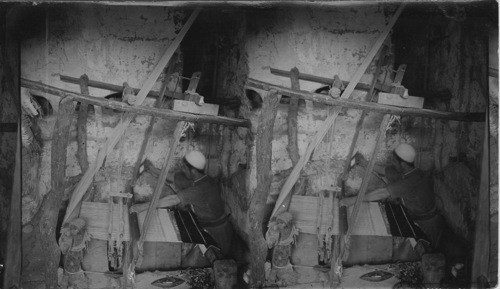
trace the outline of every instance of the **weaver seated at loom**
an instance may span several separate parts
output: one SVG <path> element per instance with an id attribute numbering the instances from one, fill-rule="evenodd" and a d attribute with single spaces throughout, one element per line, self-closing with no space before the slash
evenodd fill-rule
<path id="1" fill-rule="evenodd" d="M 392 165 L 384 169 L 379 167 L 374 171 L 383 176 L 387 176 L 387 186 L 368 192 L 365 196 L 364 201 L 375 201 L 388 200 L 396 204 L 403 205 L 408 211 L 408 215 L 403 209 L 401 215 L 403 221 L 410 220 L 416 221 L 418 225 L 423 231 L 424 235 L 430 242 L 431 247 L 426 249 L 428 251 L 436 249 L 440 246 L 444 223 L 444 218 L 437 213 L 435 198 L 433 191 L 432 179 L 421 170 L 414 166 L 414 161 L 416 153 L 413 147 L 407 144 L 400 144 L 394 151 L 391 159 Z M 355 201 L 355 197 L 346 198 L 341 201 L 341 205 L 353 205 Z M 391 209 L 391 214 L 395 211 Z"/>
<path id="2" fill-rule="evenodd" d="M 375 172 L 385 179 L 387 186 L 370 191 L 366 194 L 364 200 L 365 202 L 386 201 L 385 212 L 390 225 L 392 235 L 412 238 L 412 244 L 419 254 L 440 252 L 445 254 L 447 259 L 463 258 L 458 239 L 452 237 L 451 231 L 447 228 L 444 218 L 439 212 L 436 205 L 436 198 L 434 194 L 432 177 L 415 167 L 414 163 L 416 152 L 412 146 L 407 144 L 399 144 L 394 151 L 391 160 L 391 166 L 385 167 L 376 167 Z M 341 199 L 341 205 L 352 206 L 355 201 L 355 197 Z"/>
<path id="3" fill-rule="evenodd" d="M 423 252 L 432 249 L 430 245 L 432 239 L 427 236 L 415 221 L 413 211 L 409 212 L 399 200 L 399 198 L 380 198 L 370 199 L 385 190 L 387 185 L 375 176 L 371 180 L 369 188 L 376 193 L 368 193 L 367 199 L 361 205 L 356 222 L 352 224 L 344 224 L 352 227 L 351 250 L 348 258 L 343 264 L 348 265 L 370 263 L 374 264 L 395 261 L 409 261 L 418 260 Z M 339 199 L 331 194 L 320 193 L 319 197 L 299 196 L 293 196 L 290 208 L 300 233 L 316 234 L 320 236 L 326 235 L 341 235 L 339 227 Z M 340 200 L 340 206 L 347 206 L 347 218 L 351 215 L 357 192 L 354 182 L 346 182 L 344 186 L 345 193 L 351 196 Z M 356 163 L 350 173 L 351 179 L 356 179 L 356 175 L 364 176 L 366 168 L 360 155 L 356 154 Z M 389 178 L 396 189 L 397 179 L 401 180 L 403 175 L 398 168 L 388 166 L 385 176 Z M 422 204 L 417 200 L 411 198 L 412 205 Z M 429 196 L 427 192 L 433 197 L 432 186 L 430 191 L 425 192 L 425 197 Z M 422 184 L 426 190 L 428 183 L 421 182 L 418 187 Z M 428 208 L 435 208 L 433 201 Z M 402 187 L 403 193 L 407 188 Z M 414 192 L 412 188 L 408 193 Z M 414 169 L 412 173 L 418 173 Z M 380 203 L 375 201 L 385 201 Z"/>
<path id="4" fill-rule="evenodd" d="M 215 180 L 205 174 L 203 170 L 206 164 L 206 158 L 201 152 L 195 151 L 190 151 L 183 159 L 182 167 L 181 171 L 167 177 L 167 181 L 173 181 L 179 192 L 162 197 L 159 202 L 157 208 L 170 208 L 176 206 L 180 206 L 185 208 L 189 207 L 193 214 L 189 213 L 185 216 L 191 218 L 198 231 L 206 231 L 214 239 L 217 246 L 221 251 L 222 257 L 227 257 L 231 251 L 230 248 L 232 237 L 232 229 L 228 216 L 225 212 L 224 202 L 220 195 L 219 187 Z M 131 206 L 131 211 L 139 213 L 144 211 L 149 207 L 149 203 L 144 203 Z M 187 228 L 185 231 L 189 231 L 189 226 L 178 224 L 184 220 L 182 217 L 183 213 L 177 212 L 176 218 L 178 226 Z M 149 165 L 145 165 L 147 170 L 154 171 L 153 167 Z"/>

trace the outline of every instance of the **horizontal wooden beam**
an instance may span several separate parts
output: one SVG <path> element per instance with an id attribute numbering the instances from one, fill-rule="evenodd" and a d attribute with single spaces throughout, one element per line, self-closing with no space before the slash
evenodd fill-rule
<path id="1" fill-rule="evenodd" d="M 327 95 L 303 91 L 297 91 L 281 86 L 275 85 L 249 78 L 247 78 L 246 88 L 251 89 L 269 90 L 274 89 L 280 94 L 299 97 L 300 99 L 309 100 L 329 105 L 379 112 L 385 114 L 417 116 L 440 119 L 473 122 L 483 122 L 485 121 L 483 112 L 472 113 L 452 112 L 448 112 L 425 109 L 398 107 L 389 105 L 385 105 L 371 102 L 365 102 L 341 98 L 333 98 Z"/>
<path id="2" fill-rule="evenodd" d="M 122 102 L 84 95 L 64 90 L 38 82 L 33 81 L 21 78 L 21 86 L 36 91 L 40 91 L 44 92 L 65 98 L 70 98 L 76 101 L 118 110 L 123 111 L 146 115 L 150 115 L 161 118 L 168 119 L 172 119 L 193 122 L 202 122 L 220 124 L 229 126 L 250 127 L 251 125 L 250 121 L 245 119 L 238 119 L 219 116 L 205 115 L 190 113 L 180 112 L 167 109 L 160 109 L 151 107 L 139 106 L 131 106 Z"/>
<path id="3" fill-rule="evenodd" d="M 321 77 L 309 74 L 299 73 L 299 79 L 319 83 L 329 85 L 333 85 L 333 77 L 331 78 Z M 273 74 L 290 78 L 290 71 L 287 71 L 274 68 L 270 68 L 270 72 Z M 390 92 L 392 87 L 392 86 L 380 84 L 381 83 L 375 83 L 375 89 L 385 92 Z M 369 91 L 371 84 L 358 83 L 355 87 L 356 89 L 365 90 Z M 342 81 L 345 87 L 349 82 L 347 81 Z"/>
<path id="4" fill-rule="evenodd" d="M 415 90 L 411 90 L 410 93 L 412 95 L 429 99 L 433 99 L 446 100 L 452 97 L 451 93 L 448 91 L 433 91 L 421 90 L 417 91 Z M 299 73 L 299 79 L 305 80 L 318 83 L 329 85 L 333 85 L 333 78 L 320 77 L 318 76 L 303 73 Z M 375 82 L 375 88 L 379 91 L 391 93 L 393 86 L 380 84 L 381 83 Z M 272 74 L 286 77 L 290 77 L 290 73 L 291 72 L 273 68 L 270 68 Z M 362 83 L 358 83 L 355 88 L 359 90 L 369 90 L 371 85 Z M 343 81 L 343 85 L 347 86 L 349 82 L 347 81 Z"/>
<path id="5" fill-rule="evenodd" d="M 91 87 L 109 90 L 111 91 L 122 92 L 124 88 L 123 86 L 111 84 L 93 80 L 88 80 L 88 86 Z M 60 75 L 60 80 L 64 82 L 71 83 L 79 85 L 79 78 L 64 75 Z M 183 93 L 166 90 L 165 93 L 166 96 L 171 97 L 178 99 L 184 99 L 184 95 Z M 152 97 L 158 97 L 160 92 L 151 90 L 147 96 Z M 137 88 L 132 88 L 135 94 L 139 94 L 137 93 L 141 90 Z"/>

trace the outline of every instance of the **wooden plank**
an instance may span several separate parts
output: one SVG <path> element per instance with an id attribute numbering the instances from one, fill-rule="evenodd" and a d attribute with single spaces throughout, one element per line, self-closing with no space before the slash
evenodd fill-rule
<path id="1" fill-rule="evenodd" d="M 170 270 L 177 269 L 181 268 L 181 266 L 183 255 L 182 247 L 187 244 L 176 242 L 177 243 L 167 242 L 148 242 L 150 241 L 144 243 L 144 257 L 141 266 L 135 269 L 139 272 L 150 271 L 155 272 L 164 271 L 161 273 L 165 274 L 164 270 Z M 150 288 L 148 287 L 143 287 L 138 285 L 139 282 L 137 282 L 135 288 L 141 289 L 144 288 Z M 152 286 L 157 289 L 160 287 Z M 179 289 L 176 286 L 175 289 Z M 163 278 L 160 277 L 156 279 Z"/>
<path id="2" fill-rule="evenodd" d="M 274 91 L 270 91 L 263 97 L 263 104 L 258 121 L 258 127 L 255 139 L 256 139 L 255 152 L 256 156 L 257 186 L 250 200 L 248 215 L 249 229 L 249 243 L 251 255 L 250 259 L 251 281 L 251 288 L 258 288 L 264 284 L 265 280 L 265 274 L 264 265 L 267 253 L 267 244 L 263 235 L 263 224 L 266 202 L 269 192 L 272 180 L 271 165 L 273 129 L 279 103 L 281 96 Z"/>
<path id="3" fill-rule="evenodd" d="M 401 64 L 398 68 L 396 75 L 393 82 L 395 84 L 401 85 L 403 79 L 407 66 L 406 64 Z"/>
<path id="4" fill-rule="evenodd" d="M 295 91 L 289 88 L 259 81 L 248 77 L 246 87 L 248 89 L 258 89 L 267 90 L 274 89 L 280 94 L 290 96 L 298 96 L 300 99 L 309 100 L 319 103 L 330 105 L 373 111 L 387 114 L 413 116 L 419 116 L 431 118 L 460 121 L 480 122 L 484 122 L 484 112 L 469 113 L 436 111 L 437 110 L 410 108 L 405 108 L 369 102 L 363 102 L 350 99 L 337 98 L 335 99 L 327 95 L 320 94 L 304 91 Z"/>
<path id="5" fill-rule="evenodd" d="M 194 113 L 202 115 L 211 115 L 215 116 L 218 114 L 219 106 L 220 105 L 205 103 L 201 106 L 191 101 L 183 100 L 174 100 L 173 106 L 172 110 L 177 111 L 189 113 Z"/>
<path id="6" fill-rule="evenodd" d="M 21 196 L 22 192 L 21 187 L 21 138 L 17 136 L 16 156 L 13 179 L 12 192 L 11 196 L 9 218 L 6 242 L 5 270 L 3 280 L 3 288 L 21 288 L 22 256 L 21 250 L 22 246 L 21 217 Z M 17 127 L 17 133 L 20 134 L 20 124 Z"/>
<path id="7" fill-rule="evenodd" d="M 103 89 L 112 91 L 119 92 L 123 91 L 123 85 L 119 85 L 111 84 L 93 80 L 88 80 L 88 86 L 91 87 Z M 64 82 L 70 83 L 79 84 L 79 78 L 64 75 L 60 75 L 60 80 Z M 183 99 L 184 95 L 183 93 L 166 90 L 163 94 L 169 97 L 179 99 Z M 158 98 L 161 94 L 160 92 L 151 90 L 147 96 L 152 97 Z M 136 95 L 141 89 L 130 87 Z"/>
<path id="8" fill-rule="evenodd" d="M 67 222 L 69 218 L 73 216 L 75 209 L 92 182 L 94 176 L 103 164 L 105 157 L 111 153 L 132 120 L 133 118 L 133 114 L 129 113 L 117 125 L 103 148 L 98 153 L 96 160 L 85 173 L 72 195 L 64 218 L 64 222 Z M 137 106 L 141 105 L 162 71 L 167 64 L 199 13 L 200 8 L 197 8 L 192 14 L 188 20 L 153 70 L 150 74 L 136 97 L 135 105 Z"/>
<path id="9" fill-rule="evenodd" d="M 273 212 L 273 216 L 281 205 L 282 206 L 284 200 L 288 195 L 298 178 L 302 169 L 308 161 L 312 153 L 324 137 L 326 133 L 334 123 L 340 111 L 340 107 L 335 107 L 332 114 L 327 118 L 318 130 L 308 147 L 305 153 L 301 158 L 298 163 L 293 169 L 286 181 L 281 190 Z M 341 95 L 341 98 L 349 98 L 356 85 L 364 74 L 364 72 L 385 40 L 402 11 L 405 4 L 402 3 L 387 26 L 377 40 L 365 59 L 352 78 L 349 84 Z"/>
<path id="10" fill-rule="evenodd" d="M 199 83 L 201 76 L 201 72 L 194 72 L 192 76 L 189 84 L 187 90 L 186 88 L 186 92 L 196 92 L 197 87 Z"/>
<path id="11" fill-rule="evenodd" d="M 331 78 L 321 77 L 309 74 L 301 73 L 298 76 L 299 79 L 314 82 L 323 84 L 332 85 L 334 80 Z M 287 77 L 291 77 L 291 72 L 274 68 L 270 68 L 270 71 L 272 74 Z M 390 92 L 392 86 L 376 83 L 375 88 L 380 91 Z M 358 83 L 355 88 L 361 90 L 369 90 L 371 85 L 363 83 Z M 343 85 L 346 86 L 350 83 L 347 81 L 342 81 Z"/>
<path id="12" fill-rule="evenodd" d="M 87 128 L 88 108 L 88 104 L 81 103 L 79 109 L 77 119 L 77 158 L 82 172 L 86 171 L 88 168 L 87 142 Z M 88 76 L 85 74 L 80 77 L 80 84 L 81 94 L 84 95 L 89 96 L 88 81 Z"/>
<path id="13" fill-rule="evenodd" d="M 382 92 L 378 94 L 378 103 L 383 104 L 392 105 L 402 107 L 423 108 L 424 102 L 425 99 L 421 97 L 411 96 L 406 96 L 406 98 L 402 98 L 399 94 L 389 93 L 384 93 Z"/>
<path id="14" fill-rule="evenodd" d="M 356 249 L 351 251 L 348 258 L 343 264 L 346 266 L 365 264 L 387 264 L 393 262 L 392 256 L 393 252 L 393 236 L 375 236 L 371 235 L 367 236 L 352 235 L 350 239 L 351 247 Z"/>
<path id="15" fill-rule="evenodd" d="M 242 127 L 250 127 L 251 125 L 250 121 L 246 119 L 238 119 L 220 116 L 199 115 L 191 113 L 179 112 L 167 109 L 162 109 L 143 106 L 131 106 L 125 103 L 96 97 L 86 96 L 72 92 L 60 89 L 55 87 L 25 79 L 21 79 L 21 85 L 34 91 L 40 91 L 45 92 L 62 97 L 69 98 L 74 100 L 117 110 L 129 112 L 124 119 L 135 114 L 141 114 L 150 115 L 165 119 L 170 119 L 193 122 L 203 122 Z M 123 125 L 122 123 L 114 129 L 120 129 Z"/>
<path id="16" fill-rule="evenodd" d="M 186 122 L 178 122 L 176 127 L 167 157 L 164 160 L 163 164 L 162 169 L 158 178 L 156 186 L 145 217 L 142 225 L 143 231 L 137 244 L 139 252 L 138 258 L 135 262 L 135 266 L 140 266 L 142 262 L 143 255 L 143 245 L 153 217 L 154 211 L 156 211 L 157 207 L 166 179 L 168 173 L 173 163 L 173 157 L 176 149 L 179 143 L 180 139 L 185 123 Z"/>
<path id="17" fill-rule="evenodd" d="M 485 125 L 483 145 L 482 160 L 481 174 L 479 191 L 477 205 L 477 211 L 475 227 L 474 250 L 472 264 L 472 282 L 477 282 L 481 276 L 488 278 L 489 274 L 490 250 L 490 182 L 489 176 L 490 174 L 489 164 L 489 137 L 490 137 L 488 125 Z M 488 123 L 488 118 L 486 118 L 486 123 Z"/>

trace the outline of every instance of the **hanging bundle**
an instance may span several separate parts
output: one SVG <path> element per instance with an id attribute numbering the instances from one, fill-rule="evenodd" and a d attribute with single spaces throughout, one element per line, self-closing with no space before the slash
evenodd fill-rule
<path id="1" fill-rule="evenodd" d="M 30 156 L 31 154 L 38 155 L 42 152 L 42 143 L 40 139 L 36 133 L 34 129 L 36 125 L 34 121 L 34 117 L 42 117 L 43 112 L 40 104 L 28 93 L 23 90 L 21 93 L 21 140 L 22 146 Z"/>

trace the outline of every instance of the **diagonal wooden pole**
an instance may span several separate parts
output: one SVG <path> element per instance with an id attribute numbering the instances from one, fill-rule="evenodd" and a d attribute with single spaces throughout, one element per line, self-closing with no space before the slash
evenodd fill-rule
<path id="1" fill-rule="evenodd" d="M 353 208 L 348 221 L 348 228 L 346 233 L 344 237 L 344 245 L 341 251 L 340 255 L 343 261 L 346 261 L 349 254 L 350 241 L 350 237 L 355 226 L 361 205 L 364 199 L 368 187 L 368 183 L 374 167 L 376 156 L 379 151 L 380 147 L 385 136 L 385 132 L 390 119 L 390 115 L 386 113 L 383 118 L 379 127 L 379 130 L 377 135 L 375 147 L 373 151 L 367 168 L 364 175 L 362 183 Z"/>
<path id="2" fill-rule="evenodd" d="M 153 215 L 157 208 L 160 197 L 169 171 L 172 166 L 175 152 L 180 140 L 186 122 L 181 121 L 177 123 L 177 124 L 169 150 L 169 152 L 163 163 L 162 169 L 159 176 L 155 189 L 153 193 L 152 199 L 149 204 L 148 209 L 144 221 L 142 225 L 142 231 L 139 239 L 137 243 L 138 253 L 137 259 L 134 265 L 139 267 L 142 263 L 143 257 L 143 246 Z"/>
<path id="3" fill-rule="evenodd" d="M 482 161 L 480 182 L 479 193 L 477 197 L 477 211 L 474 244 L 472 264 L 472 282 L 478 284 L 481 276 L 488 278 L 490 275 L 490 252 L 491 248 L 490 239 L 490 187 L 490 159 L 489 126 L 488 115 L 486 115 L 482 157 Z"/>
<path id="4" fill-rule="evenodd" d="M 334 210 L 338 210 L 339 222 L 339 234 L 333 236 L 334 242 L 333 256 L 331 259 L 330 284 L 330 288 L 334 288 L 341 280 L 341 264 L 343 251 L 345 247 L 345 236 L 347 225 L 347 211 L 346 207 L 337 205 Z M 367 113 L 364 109 L 357 123 L 355 131 L 344 165 L 343 171 L 338 181 L 339 185 L 343 187 L 348 175 L 352 156 L 355 148 L 362 125 L 367 114 Z M 373 97 L 376 82 L 381 69 L 382 60 L 385 55 L 384 49 L 383 48 L 377 62 L 377 66 L 366 100 L 371 102 Z M 345 193 L 343 189 L 339 196 L 341 200 L 344 196 Z M 333 211 L 332 214 L 336 214 Z"/>
<path id="5" fill-rule="evenodd" d="M 77 149 L 77 154 L 78 162 L 80 166 L 82 172 L 88 169 L 87 141 L 87 129 L 88 109 L 89 105 L 87 104 L 81 103 L 78 111 L 77 124 L 77 138 L 78 142 Z M 89 96 L 88 79 L 88 75 L 84 74 L 80 78 L 80 86 L 81 94 Z"/>
<path id="6" fill-rule="evenodd" d="M 10 207 L 8 228 L 7 232 L 5 266 L 5 271 L 3 281 L 3 288 L 21 288 L 22 255 L 21 208 L 21 160 L 21 138 L 19 135 L 21 134 L 20 119 L 18 120 L 16 152 L 14 172 Z"/>
<path id="7" fill-rule="evenodd" d="M 92 182 L 94 176 L 98 171 L 102 165 L 106 156 L 112 151 L 118 142 L 135 115 L 131 113 L 127 113 L 124 118 L 115 128 L 112 134 L 107 140 L 103 148 L 100 149 L 95 162 L 91 164 L 78 184 L 70 199 L 64 219 L 64 223 L 68 221 L 70 217 L 74 217 L 75 209 Z M 138 94 L 134 105 L 138 106 L 142 104 L 149 92 L 153 87 L 164 68 L 168 63 L 180 44 L 182 40 L 200 12 L 200 8 L 197 8 L 192 14 L 175 39 L 164 54 L 145 82 Z"/>
<path id="8" fill-rule="evenodd" d="M 334 123 L 341 109 L 340 107 L 336 107 L 328 118 L 323 123 L 310 143 L 306 151 L 292 171 L 282 188 L 272 214 L 274 216 L 277 210 L 282 206 L 284 201 L 291 191 L 300 174 L 301 171 L 308 161 L 312 153 L 322 140 L 330 128 Z M 369 65 L 372 61 L 399 17 L 406 3 L 402 3 L 382 33 L 377 40 L 361 65 L 358 69 L 341 96 L 341 98 L 349 98 L 351 94 L 363 75 Z"/>

